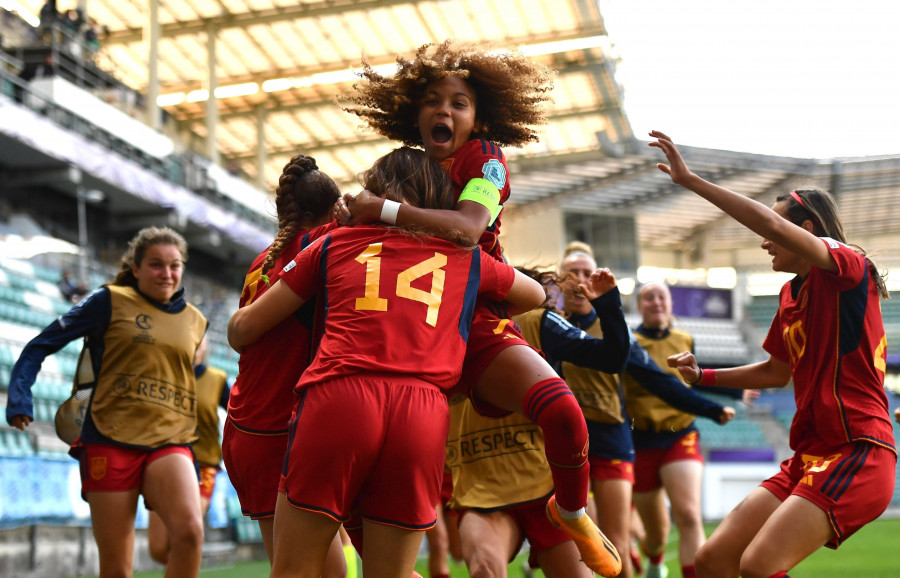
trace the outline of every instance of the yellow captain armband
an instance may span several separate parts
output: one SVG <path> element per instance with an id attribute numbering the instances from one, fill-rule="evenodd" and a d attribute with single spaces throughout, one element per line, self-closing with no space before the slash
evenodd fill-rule
<path id="1" fill-rule="evenodd" d="M 489 210 L 491 217 L 489 225 L 493 224 L 503 206 L 500 203 L 500 193 L 497 187 L 489 181 L 483 178 L 475 178 L 468 181 L 459 198 L 458 201 L 472 201 L 485 207 Z"/>

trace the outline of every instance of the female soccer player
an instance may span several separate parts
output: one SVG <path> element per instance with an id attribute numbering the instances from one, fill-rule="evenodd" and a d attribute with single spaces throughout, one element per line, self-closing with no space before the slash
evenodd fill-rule
<path id="1" fill-rule="evenodd" d="M 532 568 L 540 567 L 547 578 L 591 577 L 594 573 L 579 560 L 580 555 L 571 537 L 549 521 L 544 513 L 553 496 L 553 482 L 544 452 L 544 440 L 540 428 L 520 414 L 511 414 L 500 419 L 480 416 L 469 400 L 461 395 L 451 400 L 451 432 L 448 444 L 448 464 L 453 474 L 453 506 L 459 513 L 463 555 L 471 576 L 504 576 L 507 565 L 527 539 L 530 545 L 529 562 Z M 607 270 L 598 270 L 580 285 L 601 313 L 606 339 L 593 339 L 570 325 L 557 313 L 541 308 L 514 317 L 527 340 L 537 348 L 551 342 L 560 359 L 578 360 L 598 371 L 618 373 L 623 367 L 629 351 L 629 337 L 614 276 Z M 525 270 L 528 275 L 541 281 L 549 277 Z"/>
<path id="2" fill-rule="evenodd" d="M 694 578 L 694 556 L 706 538 L 702 523 L 701 506 L 702 479 L 704 462 L 694 415 L 672 407 L 654 395 L 632 376 L 623 377 L 627 412 L 632 421 L 632 435 L 635 451 L 633 501 L 645 527 L 644 552 L 648 558 L 647 578 L 660 578 L 663 572 L 663 557 L 670 529 L 670 516 L 678 530 L 678 555 L 684 578 Z M 667 286 L 651 282 L 640 289 L 637 296 L 637 308 L 643 319 L 635 331 L 636 340 L 656 363 L 667 368 L 667 358 L 673 353 L 693 350 L 693 337 L 686 332 L 672 327 L 672 298 Z M 676 369 L 669 369 L 675 379 L 682 380 Z M 735 411 L 729 408 L 732 418 Z"/>
<path id="3" fill-rule="evenodd" d="M 347 97 L 351 104 L 344 109 L 361 117 L 377 133 L 411 146 L 420 146 L 451 175 L 457 203 L 451 210 L 435 211 L 386 201 L 364 192 L 335 207 L 338 219 L 347 224 L 380 221 L 421 226 L 436 236 L 443 231 L 458 232 L 496 258 L 502 259 L 499 238 L 502 207 L 510 193 L 508 170 L 500 145 L 521 146 L 538 138 L 532 127 L 544 121 L 542 106 L 549 98 L 551 73 L 520 54 L 448 42 L 420 47 L 413 60 L 398 58 L 399 69 L 393 77 L 382 77 L 364 61 L 363 79 Z M 501 307 L 483 299 L 476 308 L 459 391 L 470 397 L 480 413 L 495 416 L 518 412 L 541 427 L 557 496 L 547 514 L 575 540 L 586 564 L 602 575 L 613 576 L 619 573 L 622 561 L 585 512 L 589 488 L 588 435 L 579 406 L 566 385 L 539 354 L 526 343 Z"/>
<path id="4" fill-rule="evenodd" d="M 676 183 L 690 189 L 763 237 L 762 246 L 772 257 L 772 269 L 797 275 L 781 288 L 779 308 L 763 346 L 771 356 L 761 363 L 720 370 L 701 370 L 690 352 L 675 355 L 668 361 L 690 382 L 738 388 L 764 388 L 785 386 L 793 378 L 797 410 L 789 434 L 794 455 L 782 463 L 781 471 L 761 484 L 730 513 L 696 555 L 697 576 L 762 578 L 787 576 L 789 570 L 823 545 L 834 549 L 865 524 L 879 516 L 889 504 L 893 492 L 896 462 L 893 431 L 883 384 L 887 346 L 878 298 L 889 297 L 880 273 L 861 249 L 847 246 L 833 197 L 819 190 L 802 190 L 779 196 L 771 209 L 753 200 L 709 182 L 690 171 L 670 137 L 653 130 L 650 146 L 663 150 L 669 162 L 657 166 Z"/>
<path id="5" fill-rule="evenodd" d="M 231 390 L 228 405 L 228 414 L 223 433 L 223 457 L 231 481 L 239 498 L 243 514 L 257 520 L 270 562 L 273 551 L 273 522 L 283 459 L 288 445 L 287 426 L 296 397 L 293 390 L 309 362 L 314 311 L 311 301 L 269 330 L 256 342 L 244 348 L 239 358 L 239 373 Z M 275 192 L 275 201 L 279 229 L 272 244 L 255 259 L 246 274 L 239 307 L 245 307 L 263 295 L 279 278 L 283 268 L 303 248 L 310 243 L 308 232 L 331 221 L 331 209 L 340 194 L 337 184 L 317 167 L 315 159 L 298 153 L 285 165 Z M 336 539 L 329 554 L 324 578 L 344 576 L 340 541 Z"/>
<path id="6" fill-rule="evenodd" d="M 45 358 L 75 339 L 84 338 L 87 346 L 76 379 L 95 382 L 81 434 L 69 452 L 81 463 L 82 495 L 90 506 L 93 533 L 98 547 L 101 576 L 131 576 L 135 534 L 134 525 L 138 496 L 142 493 L 147 507 L 155 511 L 167 529 L 172 543 L 165 576 L 190 577 L 199 573 L 204 535 L 197 476 L 190 445 L 196 438 L 196 385 L 192 362 L 208 323 L 195 307 L 185 302 L 181 281 L 188 244 L 172 229 L 151 227 L 141 230 L 131 241 L 115 281 L 96 290 L 27 344 L 14 367 L 10 381 L 7 420 L 15 428 L 25 429 L 34 417 L 30 390 Z"/>
<path id="7" fill-rule="evenodd" d="M 621 381 L 633 385 L 624 389 L 619 377 L 592 370 L 583 362 L 563 363 L 561 373 L 570 385 L 584 412 L 590 437 L 590 459 L 593 495 L 597 506 L 597 523 L 621 553 L 630 550 L 630 538 L 632 490 L 640 471 L 641 451 L 635 452 L 632 433 L 639 419 L 631 411 L 636 397 L 668 414 L 684 415 L 692 424 L 695 415 L 701 415 L 723 425 L 734 417 L 734 410 L 703 398 L 684 386 L 679 378 L 661 369 L 654 360 L 653 351 L 641 347 L 644 343 L 639 335 L 632 342 Z M 603 336 L 596 310 L 586 293 L 578 287 L 598 268 L 589 245 L 575 242 L 568 245 L 559 269 L 563 312 L 572 325 L 595 337 Z M 557 352 L 564 342 L 560 339 L 543 338 L 541 348 L 549 357 L 570 361 Z M 627 561 L 623 566 L 622 578 L 629 578 L 633 573 Z M 699 490 L 698 486 L 697 515 L 699 519 Z"/>
<path id="8" fill-rule="evenodd" d="M 260 299 L 235 313 L 229 325 L 229 342 L 239 351 L 318 292 L 326 310 L 325 327 L 316 357 L 297 385 L 299 396 L 290 425 L 290 440 L 276 510 L 272 576 L 318 577 L 326 550 L 340 524 L 358 511 L 364 522 L 363 575 L 372 578 L 407 578 L 412 573 L 423 531 L 434 525 L 441 484 L 448 420 L 445 392 L 458 381 L 475 299 L 479 292 L 520 312 L 542 303 L 544 291 L 538 284 L 481 251 L 391 228 L 369 226 L 339 229 L 315 241 L 284 268 L 281 277 Z M 447 209 L 453 201 L 449 176 L 422 152 L 405 146 L 383 157 L 361 177 L 367 190 L 419 206 Z"/>

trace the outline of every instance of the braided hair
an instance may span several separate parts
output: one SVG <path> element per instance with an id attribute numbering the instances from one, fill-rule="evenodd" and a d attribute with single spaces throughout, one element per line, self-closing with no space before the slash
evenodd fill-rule
<path id="1" fill-rule="evenodd" d="M 291 243 L 302 228 L 302 224 L 319 220 L 329 212 L 340 196 L 340 192 L 336 183 L 326 174 L 318 170 L 315 159 L 298 153 L 285 166 L 279 180 L 275 196 L 279 230 L 270 246 L 262 267 L 262 273 L 266 274 L 274 265 L 276 259 L 284 247 Z"/>

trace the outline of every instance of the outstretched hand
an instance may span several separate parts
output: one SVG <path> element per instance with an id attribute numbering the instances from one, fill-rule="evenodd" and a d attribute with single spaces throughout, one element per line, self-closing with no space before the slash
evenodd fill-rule
<path id="1" fill-rule="evenodd" d="M 587 283 L 582 283 L 577 286 L 587 300 L 592 300 L 604 294 L 616 286 L 616 280 L 614 274 L 607 268 L 599 268 L 591 275 Z"/>
<path id="2" fill-rule="evenodd" d="M 666 156 L 669 164 L 662 163 L 658 163 L 657 166 L 661 171 L 669 175 L 674 183 L 683 185 L 689 177 L 693 174 L 687 166 L 673 141 L 665 134 L 659 131 L 653 130 L 648 134 L 657 140 L 649 142 L 649 146 L 661 149 Z"/>

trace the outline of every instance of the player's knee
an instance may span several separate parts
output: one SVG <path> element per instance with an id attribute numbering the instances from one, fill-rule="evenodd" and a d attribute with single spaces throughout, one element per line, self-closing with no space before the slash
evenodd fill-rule
<path id="1" fill-rule="evenodd" d="M 716 551 L 706 546 L 710 543 L 707 543 L 696 552 L 694 561 L 695 571 L 698 578 L 726 578 L 730 576 L 738 577 L 738 568 L 730 561 L 716 555 Z"/>
<path id="2" fill-rule="evenodd" d="M 204 530 L 202 518 L 192 516 L 188 516 L 177 521 L 169 529 L 170 543 L 173 547 L 177 544 L 186 549 L 202 548 L 204 537 Z"/>
<path id="3" fill-rule="evenodd" d="M 475 552 L 466 559 L 466 564 L 469 572 L 470 578 L 498 578 L 506 575 L 507 562 L 492 552 L 488 552 L 483 549 Z"/>
<path id="4" fill-rule="evenodd" d="M 158 563 L 164 565 L 168 564 L 169 550 L 168 542 L 162 544 L 154 542 L 149 542 L 148 547 L 149 553 L 152 559 Z"/>
<path id="5" fill-rule="evenodd" d="M 673 505 L 671 512 L 673 521 L 678 528 L 683 531 L 688 529 L 695 530 L 702 527 L 702 519 L 699 509 L 691 505 L 686 506 L 680 505 Z"/>
<path id="6" fill-rule="evenodd" d="M 771 565 L 771 560 L 765 559 L 746 550 L 741 557 L 740 563 L 739 574 L 742 578 L 769 578 L 779 570 L 773 569 Z"/>

